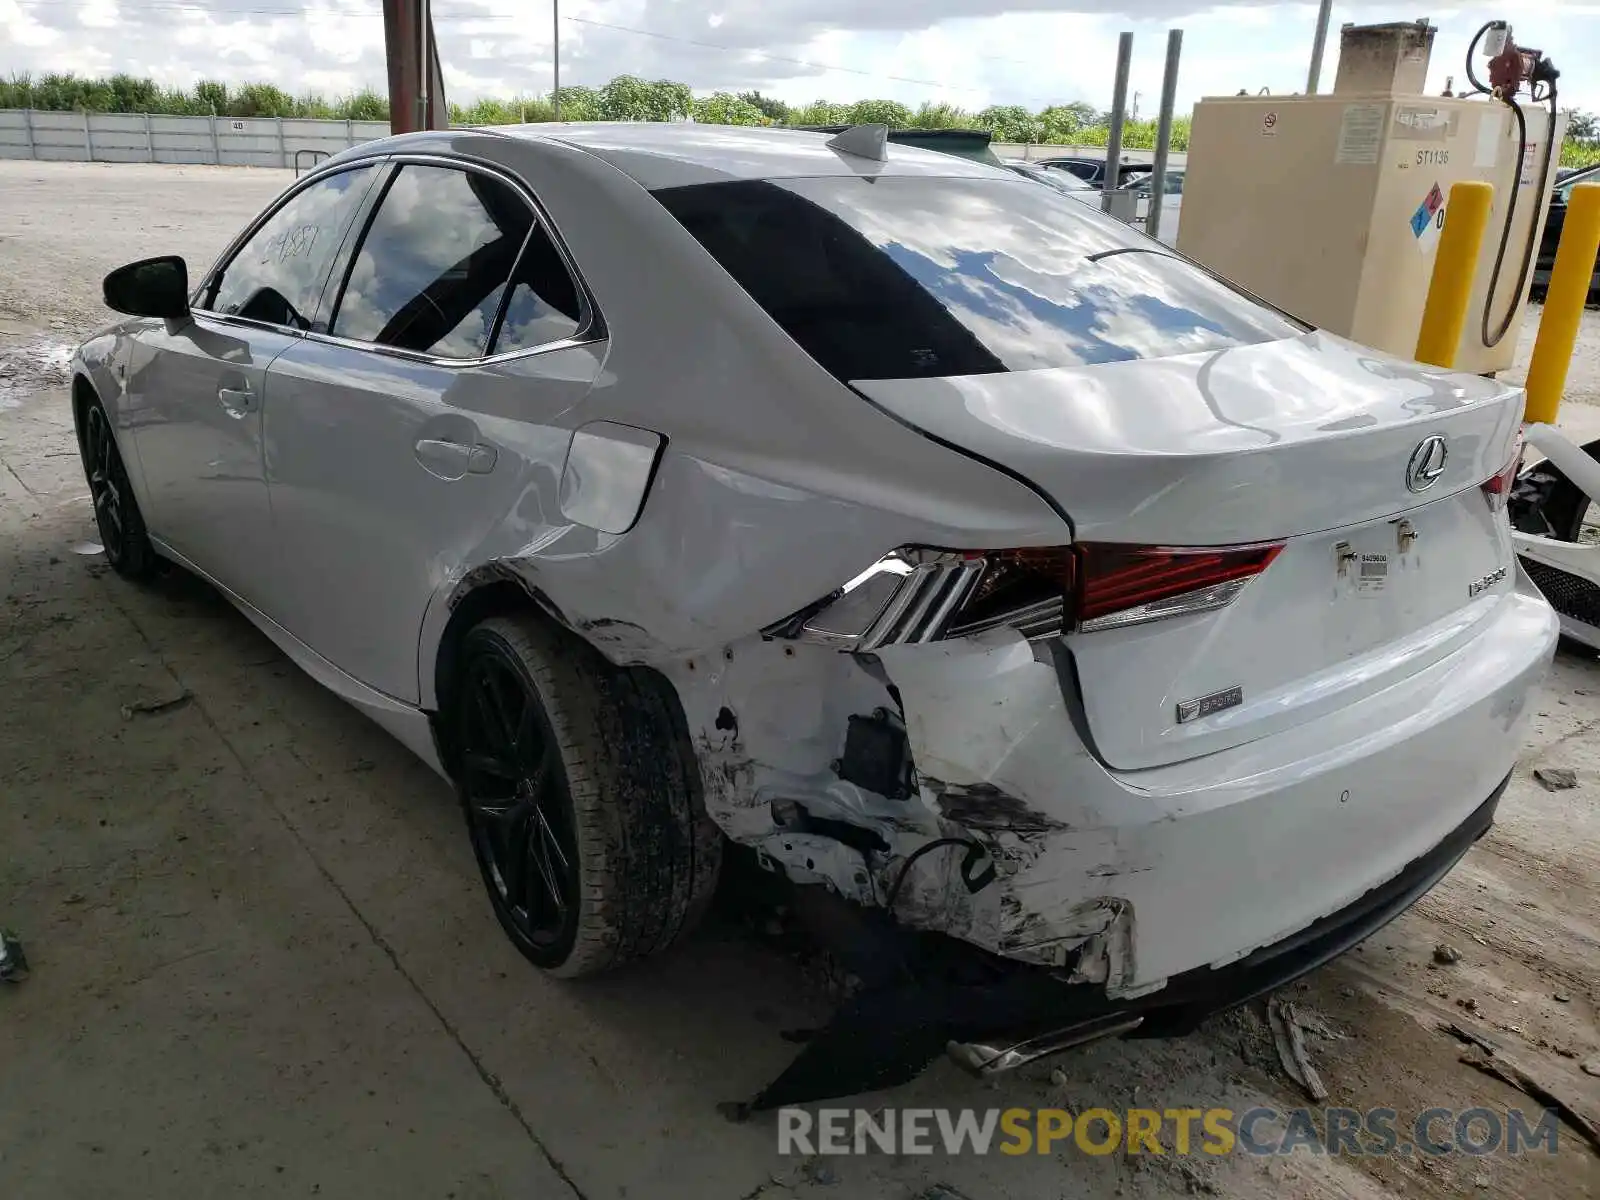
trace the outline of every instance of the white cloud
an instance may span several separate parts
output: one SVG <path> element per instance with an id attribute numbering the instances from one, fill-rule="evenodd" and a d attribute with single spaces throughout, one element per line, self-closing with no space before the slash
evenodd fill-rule
<path id="1" fill-rule="evenodd" d="M 910 103 L 945 100 L 975 108 L 990 103 L 1048 104 L 1080 99 L 1108 107 L 1118 30 L 1137 34 L 1131 83 L 1142 113 L 1152 113 L 1159 93 L 1167 27 L 1186 30 L 1178 103 L 1185 108 L 1202 95 L 1303 89 L 1315 15 L 1314 4 L 1238 0 L 1004 0 L 1000 12 L 992 0 L 721 0 L 713 13 L 698 0 L 562 0 L 562 82 L 597 85 L 621 73 L 682 80 L 699 91 L 756 89 L 788 100 L 888 98 Z M 272 82 L 292 92 L 348 93 L 366 87 L 384 90 L 383 33 L 377 0 L 0 0 L 0 72 L 148 72 L 164 85 L 189 86 L 198 78 Z M 481 95 L 535 95 L 549 90 L 552 69 L 550 8 L 545 0 L 435 0 L 435 16 L 450 96 L 467 103 Z M 1512 11 L 1518 37 L 1552 52 L 1565 67 L 1563 102 L 1600 110 L 1600 84 L 1580 64 L 1600 58 L 1600 4 L 1590 0 L 1501 0 L 1434 11 L 1439 26 L 1429 87 L 1440 91 L 1448 75 L 1462 83 L 1465 46 L 1477 24 Z M 1336 5 L 1323 87 L 1332 86 L 1339 23 L 1397 19 L 1393 5 L 1364 1 Z"/>

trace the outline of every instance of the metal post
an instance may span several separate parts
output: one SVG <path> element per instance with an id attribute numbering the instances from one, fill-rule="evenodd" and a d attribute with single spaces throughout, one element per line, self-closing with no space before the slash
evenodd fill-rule
<path id="1" fill-rule="evenodd" d="M 145 112 L 143 116 L 144 120 L 144 129 L 147 153 L 147 162 L 154 163 L 155 159 L 153 140 L 152 120 L 150 112 Z"/>
<path id="2" fill-rule="evenodd" d="M 559 11 L 559 0 L 552 0 L 553 12 L 553 82 L 552 101 L 554 110 L 553 115 L 555 122 L 561 121 L 559 92 L 560 88 L 559 57 L 560 48 L 559 31 L 560 18 Z"/>
<path id="3" fill-rule="evenodd" d="M 1318 13 L 1306 88 L 1306 95 L 1317 95 L 1321 66 L 1325 51 L 1327 35 L 1331 19 L 1332 0 L 1321 0 Z"/>
<path id="4" fill-rule="evenodd" d="M 431 16 L 429 0 L 420 0 L 418 27 L 420 76 L 418 95 L 417 130 L 431 129 L 429 100 L 432 77 L 431 65 L 432 59 L 430 48 Z"/>
<path id="5" fill-rule="evenodd" d="M 1465 324 L 1480 249 L 1494 199 L 1494 185 L 1479 181 L 1460 181 L 1452 184 L 1444 213 L 1444 223 L 1437 246 L 1414 357 L 1421 362 L 1445 368 L 1453 366 Z"/>
<path id="6" fill-rule="evenodd" d="M 1552 423 L 1556 420 L 1590 286 L 1597 251 L 1600 247 L 1600 185 L 1580 184 L 1571 190 L 1526 381 L 1525 421 Z"/>
<path id="7" fill-rule="evenodd" d="M 290 166 L 286 150 L 284 127 L 284 120 L 280 115 L 276 120 L 277 143 L 280 157 L 280 167 L 286 169 Z"/>
<path id="8" fill-rule="evenodd" d="M 89 111 L 84 108 L 83 113 L 84 136 L 86 161 L 92 162 L 94 158 L 92 137 Z"/>
<path id="9" fill-rule="evenodd" d="M 1165 69 L 1162 88 L 1153 162 L 1152 188 L 1146 216 L 1145 231 L 1149 237 L 1159 237 L 1177 83 L 1183 35 L 1181 30 L 1169 30 Z"/>
<path id="10" fill-rule="evenodd" d="M 1116 190 L 1120 180 L 1120 165 L 1123 129 L 1134 34 L 1130 32 L 1122 32 L 1119 37 L 1112 109 L 1106 155 L 1106 170 L 1102 185 L 1102 211 L 1110 211 L 1112 206 L 1111 193 Z"/>
<path id="11" fill-rule="evenodd" d="M 28 146 L 30 159 L 36 160 L 38 156 L 34 136 L 32 111 L 31 107 L 24 110 L 24 128 Z"/>
<path id="12" fill-rule="evenodd" d="M 354 147 L 356 144 L 353 133 L 353 118 L 347 118 L 347 147 Z"/>
<path id="13" fill-rule="evenodd" d="M 217 118 L 213 109 L 210 119 L 210 128 L 211 138 L 213 145 L 213 160 L 215 165 L 221 165 L 220 148 L 220 144 L 217 131 Z"/>

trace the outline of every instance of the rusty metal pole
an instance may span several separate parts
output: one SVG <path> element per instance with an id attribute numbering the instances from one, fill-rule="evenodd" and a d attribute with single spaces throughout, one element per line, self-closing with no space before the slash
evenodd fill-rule
<path id="1" fill-rule="evenodd" d="M 414 132 L 417 128 L 416 86 L 418 79 L 415 56 L 417 41 L 415 32 L 417 11 L 416 0 L 383 0 L 386 61 L 387 68 L 391 134 Z"/>
<path id="2" fill-rule="evenodd" d="M 402 133 L 448 127 L 448 113 L 437 46 L 428 0 L 382 0 L 388 81 L 391 133 Z"/>

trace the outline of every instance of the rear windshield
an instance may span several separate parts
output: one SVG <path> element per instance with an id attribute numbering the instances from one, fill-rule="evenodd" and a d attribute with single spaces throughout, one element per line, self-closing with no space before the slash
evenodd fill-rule
<path id="1" fill-rule="evenodd" d="M 1080 201 L 1028 180 L 849 176 L 703 184 L 658 191 L 654 194 L 783 329 L 833 375 L 845 381 L 979 374 L 1146 359 L 1294 337 L 1302 328 Z"/>

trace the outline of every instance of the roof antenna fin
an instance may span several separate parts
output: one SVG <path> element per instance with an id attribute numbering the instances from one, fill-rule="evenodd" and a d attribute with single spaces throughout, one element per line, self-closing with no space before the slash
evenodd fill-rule
<path id="1" fill-rule="evenodd" d="M 826 144 L 829 148 L 839 153 L 882 162 L 887 160 L 888 127 L 884 124 L 861 124 L 852 126 L 834 135 Z"/>

